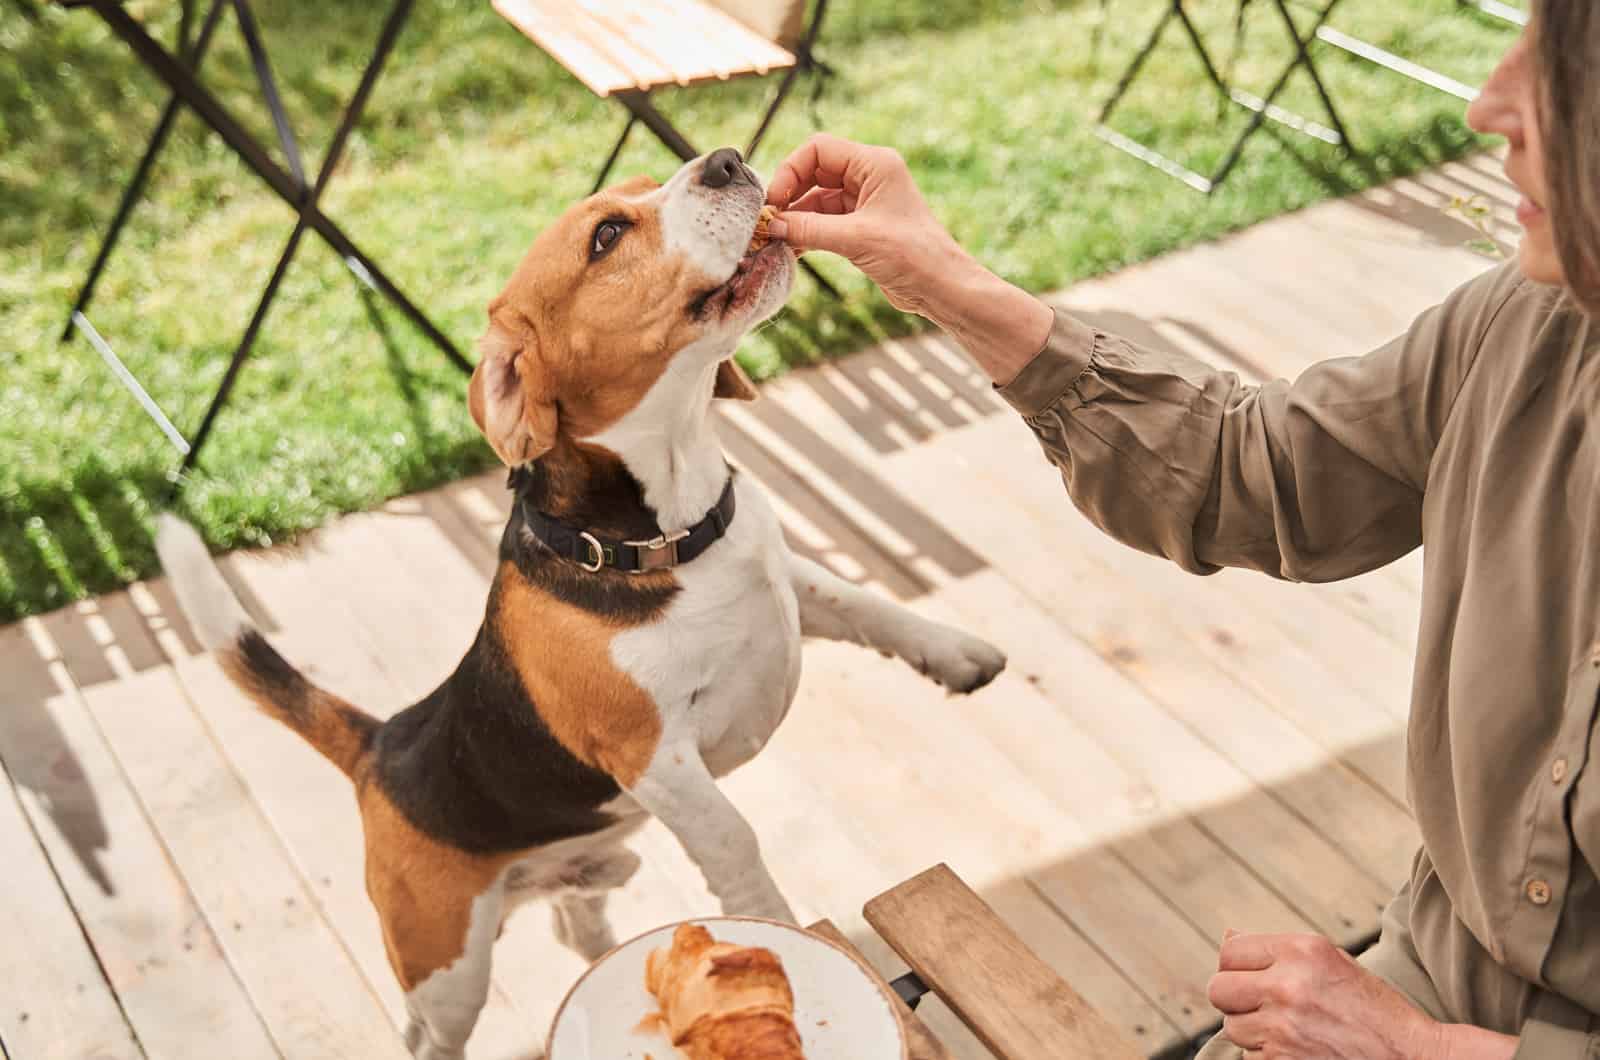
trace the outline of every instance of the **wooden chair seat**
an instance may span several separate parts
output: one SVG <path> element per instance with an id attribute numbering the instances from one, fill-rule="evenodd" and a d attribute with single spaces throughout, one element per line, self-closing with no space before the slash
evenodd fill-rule
<path id="1" fill-rule="evenodd" d="M 673 85 L 682 87 L 746 75 L 761 75 L 795 66 L 796 55 L 764 38 L 712 4 L 692 0 L 493 0 L 494 8 L 600 97 Z"/>

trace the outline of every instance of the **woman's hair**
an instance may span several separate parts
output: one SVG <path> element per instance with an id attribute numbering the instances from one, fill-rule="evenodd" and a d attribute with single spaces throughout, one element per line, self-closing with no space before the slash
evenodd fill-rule
<path id="1" fill-rule="evenodd" d="M 1538 0 L 1532 5 L 1541 88 L 1540 117 L 1555 243 L 1568 285 L 1577 301 L 1593 316 L 1600 317 L 1600 71 L 1600 5 L 1594 0 Z"/>

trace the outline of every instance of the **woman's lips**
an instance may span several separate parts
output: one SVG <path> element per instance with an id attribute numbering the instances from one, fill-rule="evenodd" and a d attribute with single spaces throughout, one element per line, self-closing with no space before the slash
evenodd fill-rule
<path id="1" fill-rule="evenodd" d="M 1520 201 L 1517 208 L 1516 215 L 1519 224 L 1526 227 L 1543 219 L 1546 213 L 1543 207 L 1539 205 L 1525 195 Z"/>

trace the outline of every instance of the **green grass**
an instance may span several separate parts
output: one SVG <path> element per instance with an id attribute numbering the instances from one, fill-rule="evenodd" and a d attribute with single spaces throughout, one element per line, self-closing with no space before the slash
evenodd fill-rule
<path id="1" fill-rule="evenodd" d="M 1294 136 L 1258 136 L 1228 185 L 1209 201 L 1098 142 L 1089 127 L 1094 111 L 1164 0 L 1117 0 L 1098 65 L 1091 47 L 1101 5 L 1010 0 L 835 0 L 820 52 L 839 72 L 816 111 L 828 130 L 901 148 L 937 210 L 961 240 L 996 270 L 1033 289 L 1049 289 L 1458 155 L 1475 145 L 1456 101 L 1350 59 L 1328 54 L 1322 68 L 1363 153 L 1355 160 Z M 173 451 L 83 341 L 57 345 L 61 322 L 165 96 L 90 13 L 62 11 L 40 0 L 0 0 L 0 496 L 0 621 L 43 610 L 149 573 L 155 567 L 147 526 L 176 461 Z M 539 227 L 582 194 L 621 120 L 619 108 L 592 97 L 478 0 L 428 0 L 418 5 L 324 204 L 464 348 L 483 328 L 483 309 Z M 307 237 L 183 505 L 216 546 L 267 544 L 346 512 L 486 466 L 491 460 L 465 412 L 463 379 L 386 304 L 369 302 L 332 252 Z M 91 316 L 181 428 L 192 433 L 291 226 L 290 213 L 191 116 L 184 116 L 102 284 Z M 261 0 L 256 5 L 300 140 L 315 167 L 387 5 Z M 1117 117 L 1116 125 L 1205 170 L 1219 158 L 1244 115 L 1220 113 L 1196 62 L 1172 32 Z M 1481 81 L 1511 37 L 1504 25 L 1457 10 L 1454 0 L 1346 0 L 1338 24 L 1470 83 Z M 821 260 L 851 296 L 838 306 L 804 283 L 779 324 L 746 341 L 741 358 L 758 378 L 912 327 L 836 259 Z M 748 83 L 661 94 L 660 105 L 703 145 L 744 142 L 769 86 Z M 264 140 L 272 134 L 229 17 L 205 66 L 205 81 L 240 107 Z M 1259 90 L 1282 64 L 1287 40 L 1268 5 L 1257 3 L 1239 82 Z M 807 105 L 790 105 L 756 162 L 768 168 L 813 128 Z M 617 172 L 670 174 L 674 160 L 647 136 L 636 135 Z M 1232 0 L 1190 4 L 1226 61 Z M 129 3 L 170 34 L 176 3 Z M 1317 117 L 1315 94 L 1297 77 L 1284 103 Z"/>

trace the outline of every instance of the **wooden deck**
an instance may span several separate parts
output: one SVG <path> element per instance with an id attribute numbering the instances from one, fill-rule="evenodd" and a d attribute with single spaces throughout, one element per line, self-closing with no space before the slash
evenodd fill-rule
<path id="1" fill-rule="evenodd" d="M 1223 929 L 1322 931 L 1347 944 L 1369 933 L 1414 850 L 1403 782 L 1403 728 L 1420 577 L 1418 556 L 1356 581 L 1313 589 L 1232 572 L 1200 580 L 1104 539 L 1075 513 L 1023 425 L 942 339 L 900 341 L 777 382 L 758 404 L 723 410 L 729 455 L 768 486 L 796 547 L 848 576 L 982 633 L 1008 649 L 1013 665 L 996 685 L 968 700 L 950 700 L 902 666 L 842 645 L 811 646 L 799 703 L 768 752 L 726 784 L 759 832 L 775 875 L 804 919 L 832 918 L 893 975 L 893 961 L 859 918 L 864 900 L 938 861 L 948 861 L 1102 1012 L 1153 1055 L 1212 1023 L 1204 991 Z M 0 630 L 0 1040 L 12 1060 L 125 1057 L 401 1058 L 400 1003 L 362 887 L 358 820 L 344 779 L 286 732 L 250 711 L 193 642 L 158 580 Z M 1258 379 L 1375 346 L 1488 262 L 1461 247 L 1473 234 L 1437 209 L 1450 194 L 1481 192 L 1507 217 L 1516 199 L 1487 155 L 1351 200 L 1325 205 L 1064 293 L 1059 300 L 1104 327 L 1146 342 L 1179 346 Z M 286 654 L 368 710 L 390 712 L 432 686 L 459 657 L 479 619 L 507 494 L 492 474 L 339 521 L 294 551 L 231 555 L 224 566 Z M 471 1053 L 476 1060 L 536 1056 L 555 1005 L 580 968 L 533 909 L 512 922 L 497 949 L 493 993 Z M 647 867 L 614 906 L 623 935 L 713 908 L 696 874 L 669 836 L 650 829 L 639 842 Z M 930 1021 L 966 1058 L 988 1055 L 933 1003 Z"/>

